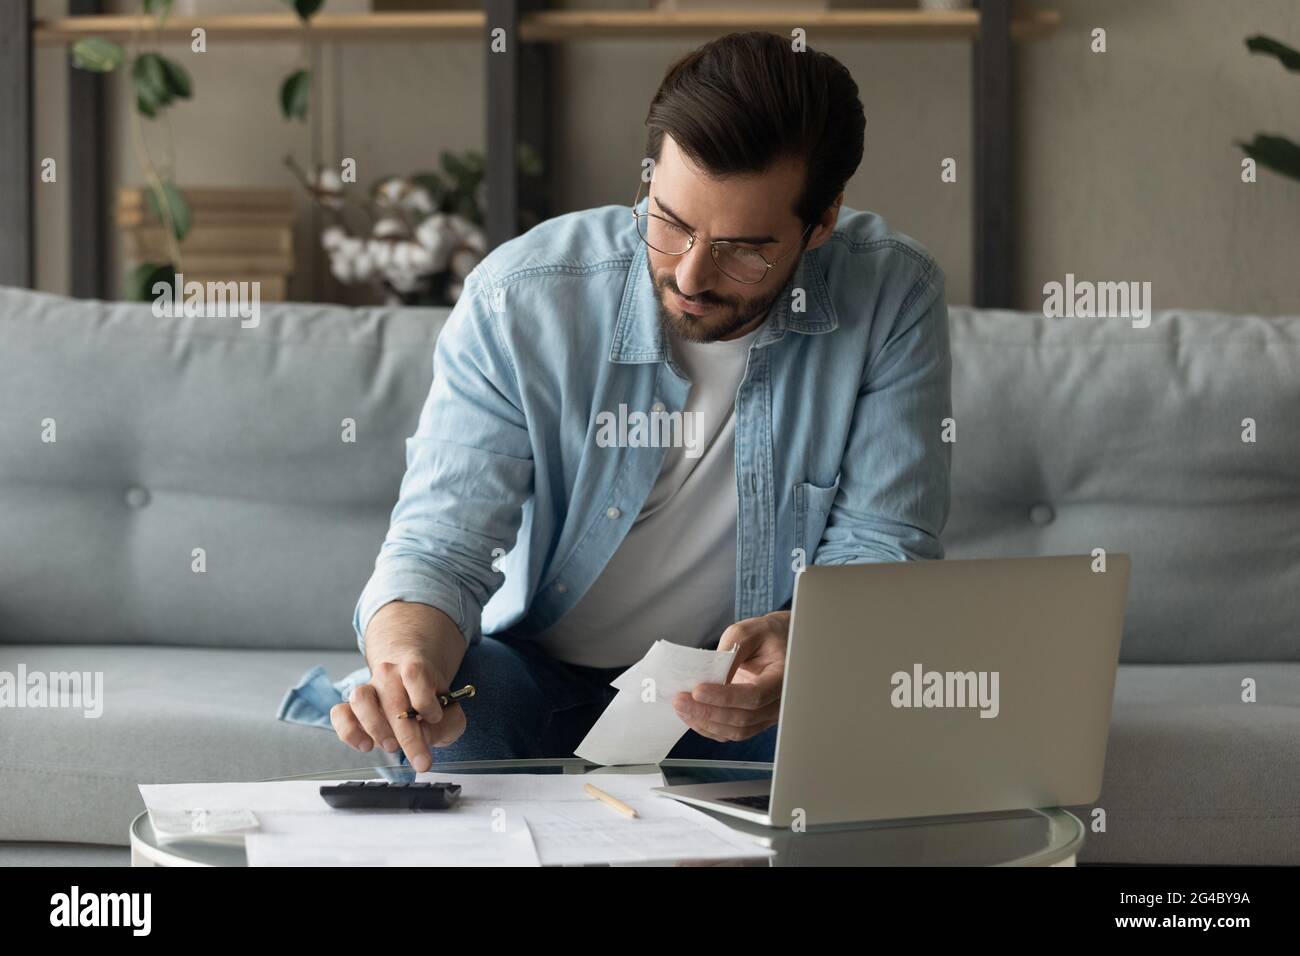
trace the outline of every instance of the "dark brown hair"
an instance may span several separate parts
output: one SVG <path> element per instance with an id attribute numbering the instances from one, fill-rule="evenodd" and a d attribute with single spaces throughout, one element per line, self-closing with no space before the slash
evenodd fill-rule
<path id="1" fill-rule="evenodd" d="M 858 168 L 863 154 L 865 115 L 856 84 L 843 64 L 830 56 L 810 49 L 795 53 L 788 38 L 765 32 L 732 33 L 710 42 L 679 59 L 669 69 L 650 106 L 646 120 L 649 131 L 645 155 L 659 161 L 664 132 L 670 135 L 684 154 L 714 177 L 763 173 L 779 160 L 790 158 L 806 161 L 804 186 L 793 211 L 805 225 L 816 222 Z"/>

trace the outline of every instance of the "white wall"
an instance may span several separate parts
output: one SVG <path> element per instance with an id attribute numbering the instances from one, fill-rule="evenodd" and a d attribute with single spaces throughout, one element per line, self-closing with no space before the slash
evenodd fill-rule
<path id="1" fill-rule="evenodd" d="M 1250 141 L 1256 132 L 1283 133 L 1300 142 L 1300 73 L 1287 73 L 1274 58 L 1249 54 L 1243 38 L 1262 32 L 1300 49 L 1300 3 L 1291 0 L 1068 0 L 1041 4 L 1062 10 L 1064 26 L 1049 38 L 1021 47 L 1019 82 L 1019 304 L 1032 308 L 1042 304 L 1042 284 L 1072 272 L 1079 278 L 1151 281 L 1155 308 L 1189 307 L 1267 314 L 1300 314 L 1300 183 L 1263 171 L 1254 185 L 1241 183 L 1241 154 L 1232 141 Z M 1089 52 L 1092 28 L 1106 28 L 1108 53 Z"/>

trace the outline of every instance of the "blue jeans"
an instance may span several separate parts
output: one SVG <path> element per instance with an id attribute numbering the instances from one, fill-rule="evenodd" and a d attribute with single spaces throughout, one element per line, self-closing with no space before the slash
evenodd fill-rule
<path id="1" fill-rule="evenodd" d="M 451 686 L 476 685 L 477 696 L 463 704 L 468 722 L 464 734 L 451 745 L 432 749 L 434 763 L 492 759 L 573 758 L 575 749 L 618 691 L 608 683 L 626 668 L 601 669 L 568 664 L 552 658 L 527 640 L 483 636 L 480 642 L 469 647 Z M 773 760 L 777 727 L 772 727 L 748 740 L 719 742 L 702 736 L 689 729 L 669 754 L 669 758 L 766 761 Z"/>

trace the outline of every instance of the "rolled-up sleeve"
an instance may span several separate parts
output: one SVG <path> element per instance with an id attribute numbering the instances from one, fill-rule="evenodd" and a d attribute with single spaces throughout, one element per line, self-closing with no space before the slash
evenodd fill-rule
<path id="1" fill-rule="evenodd" d="M 870 360 L 858 395 L 848 443 L 843 456 L 839 487 L 832 505 L 826 529 L 812 561 L 817 564 L 846 564 L 943 558 L 940 536 L 950 509 L 951 442 L 945 440 L 945 424 L 951 417 L 951 363 L 948 318 L 942 271 L 936 268 L 917 281 L 887 338 Z"/>
<path id="2" fill-rule="evenodd" d="M 472 273 L 436 344 L 434 359 L 434 378 L 414 435 L 406 441 L 406 470 L 388 530 L 371 576 L 358 601 L 353 621 L 359 647 L 364 655 L 364 632 L 376 610 L 395 600 L 425 604 L 440 609 L 454 621 L 469 644 L 480 641 L 482 608 L 504 580 L 493 568 L 494 558 L 512 548 L 521 523 L 523 505 L 532 490 L 533 464 L 527 423 L 522 408 L 516 370 L 489 302 L 487 283 L 481 268 Z"/>

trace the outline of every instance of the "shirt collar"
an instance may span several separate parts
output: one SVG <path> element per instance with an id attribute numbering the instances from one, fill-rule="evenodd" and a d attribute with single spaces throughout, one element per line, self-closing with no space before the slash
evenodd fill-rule
<path id="1" fill-rule="evenodd" d="M 657 298 L 647 270 L 647 246 L 638 239 L 631 261 L 620 306 L 609 359 L 619 363 L 646 363 L 666 361 L 669 353 L 659 316 Z M 820 264 L 824 246 L 803 254 L 785 293 L 774 302 L 762 332 L 752 347 L 763 347 L 781 339 L 787 331 L 803 334 L 820 334 L 835 330 L 839 325 Z M 801 312 L 792 311 L 793 289 L 804 289 Z"/>

